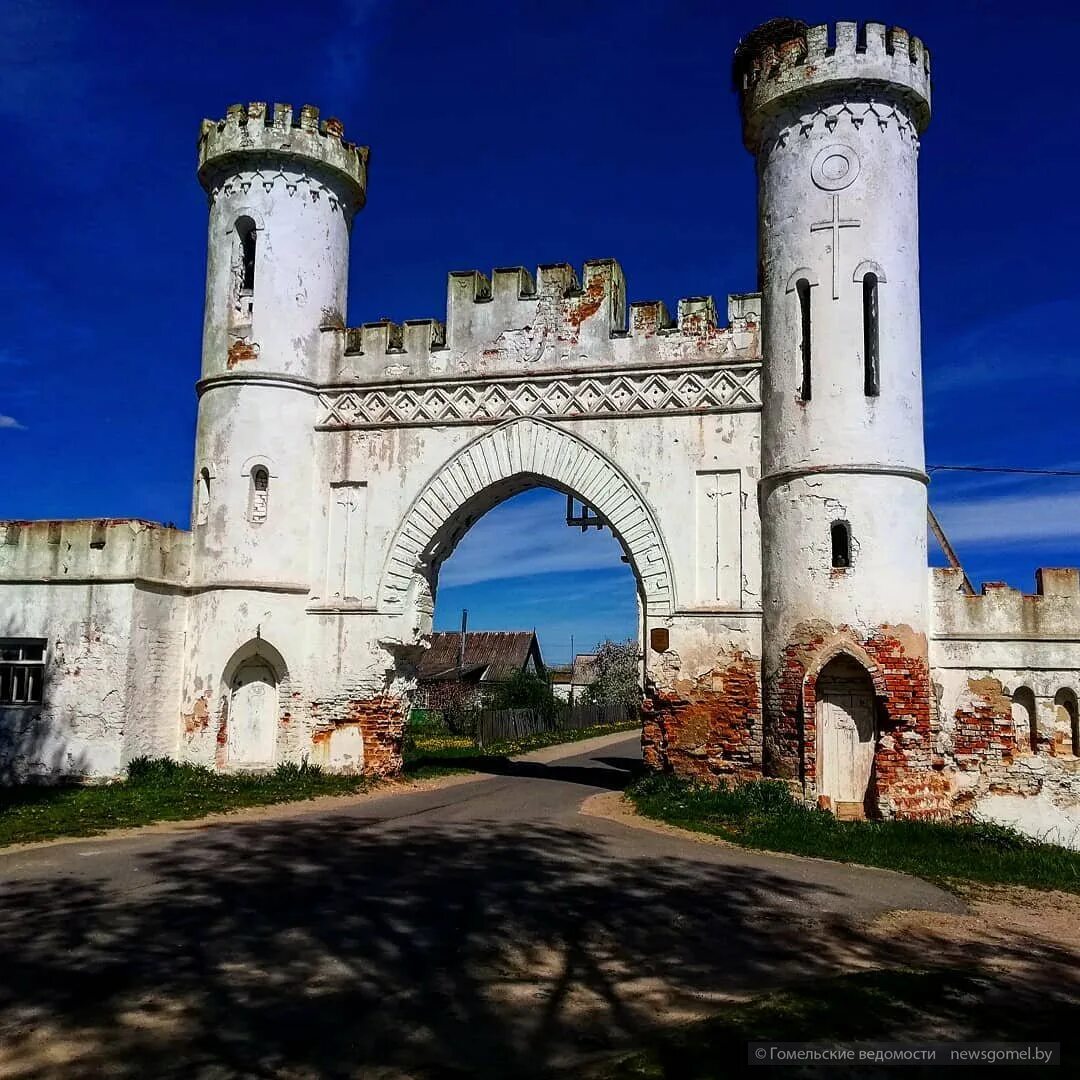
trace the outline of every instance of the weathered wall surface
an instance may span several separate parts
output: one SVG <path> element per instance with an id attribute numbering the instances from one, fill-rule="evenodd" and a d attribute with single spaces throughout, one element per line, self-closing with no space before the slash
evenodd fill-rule
<path id="1" fill-rule="evenodd" d="M 428 321 L 343 331 L 339 377 L 321 389 L 317 469 L 323 479 L 323 502 L 314 514 L 313 608 L 361 639 L 361 649 L 344 651 L 353 671 L 342 683 L 377 688 L 376 706 L 409 685 L 410 659 L 430 627 L 439 566 L 475 519 L 515 492 L 540 484 L 573 494 L 596 508 L 625 546 L 640 584 L 651 709 L 645 740 L 649 758 L 713 776 L 753 769 L 760 758 L 760 703 L 756 685 L 760 647 L 760 537 L 756 501 L 758 445 L 759 314 L 755 295 L 731 297 L 728 327 L 718 327 L 715 304 L 708 296 L 681 302 L 676 321 L 658 303 L 627 304 L 624 278 L 616 262 L 587 263 L 580 278 L 568 265 L 541 267 L 535 277 L 522 269 L 450 275 L 447 327 Z"/>
<path id="2" fill-rule="evenodd" d="M 39 705 L 0 708 L 0 774 L 9 779 L 117 776 L 133 756 L 175 752 L 176 732 L 168 702 L 178 688 L 183 627 L 183 598 L 177 594 L 176 583 L 186 572 L 189 535 L 139 520 L 5 523 L 2 527 L 4 543 L 0 545 L 0 579 L 3 583 L 4 604 L 0 636 L 46 639 L 44 701 Z"/>
<path id="3" fill-rule="evenodd" d="M 761 479 L 765 769 L 769 774 L 800 782 L 808 795 L 836 796 L 823 788 L 813 677 L 829 657 L 846 650 L 876 682 L 879 731 L 872 796 L 879 813 L 931 814 L 942 811 L 931 764 L 926 590 L 926 504 L 922 414 L 917 175 L 919 137 L 929 120 L 929 65 L 921 43 L 883 25 L 854 23 L 810 27 L 792 20 L 776 20 L 745 39 L 735 56 L 745 144 L 757 161 L 763 332 Z M 846 534 L 845 553 L 835 554 L 834 527 Z M 868 315 L 867 287 L 873 290 L 873 316 Z"/>
<path id="4" fill-rule="evenodd" d="M 953 811 L 1016 826 L 1026 833 L 1080 848 L 1080 764 L 1075 723 L 1077 701 L 1080 696 L 1080 571 L 1043 569 L 1038 572 L 1036 593 L 1030 596 L 1003 586 L 985 586 L 982 596 L 964 596 L 958 570 L 932 571 L 933 629 L 931 649 L 935 687 L 940 703 L 941 727 L 940 753 L 947 764 Z M 1029 690 L 1035 704 L 1034 731 L 1022 699 Z"/>

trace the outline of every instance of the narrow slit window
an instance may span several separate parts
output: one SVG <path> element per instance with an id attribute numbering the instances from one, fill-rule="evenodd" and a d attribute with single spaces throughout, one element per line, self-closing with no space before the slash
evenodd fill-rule
<path id="1" fill-rule="evenodd" d="M 268 511 L 269 475 L 267 468 L 263 466 L 255 466 L 251 472 L 251 479 L 249 505 L 249 520 L 253 523 L 261 523 L 266 521 Z"/>
<path id="2" fill-rule="evenodd" d="M 863 301 L 864 356 L 864 387 L 866 396 L 877 397 L 880 392 L 878 276 L 873 272 L 865 274 L 862 281 Z"/>
<path id="3" fill-rule="evenodd" d="M 196 503 L 196 525 L 206 525 L 208 521 L 210 505 L 211 487 L 211 477 L 208 469 L 204 467 L 200 471 L 197 484 Z"/>
<path id="4" fill-rule="evenodd" d="M 801 332 L 800 343 L 801 370 L 800 397 L 802 401 L 810 401 L 812 389 L 811 380 L 812 351 L 811 300 L 811 287 L 808 279 L 802 278 L 796 282 L 796 291 L 799 303 Z"/>
<path id="5" fill-rule="evenodd" d="M 834 569 L 848 569 L 851 565 L 851 536 L 849 523 L 842 521 L 832 522 L 830 529 L 831 545 L 831 564 Z"/>
<path id="6" fill-rule="evenodd" d="M 237 222 L 236 229 L 240 244 L 241 268 L 241 292 L 249 294 L 254 291 L 255 271 L 256 239 L 256 230 L 254 222 L 249 218 L 242 218 Z"/>

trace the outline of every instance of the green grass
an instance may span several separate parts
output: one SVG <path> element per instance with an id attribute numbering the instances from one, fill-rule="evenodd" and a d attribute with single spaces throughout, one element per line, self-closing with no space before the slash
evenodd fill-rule
<path id="1" fill-rule="evenodd" d="M 827 1045 L 843 1042 L 971 1040 L 1028 1042 L 1037 1039 L 1063 1042 L 1075 1024 L 1071 1003 L 1047 993 L 1037 1015 L 1017 1006 L 1016 997 L 1005 984 L 975 967 L 967 970 L 949 969 L 917 970 L 902 968 L 836 976 L 773 992 L 730 1006 L 708 1020 L 652 1034 L 652 1046 L 576 1074 L 582 1080 L 709 1080 L 746 1075 L 756 1077 L 899 1077 L 991 1075 L 999 1077 L 1043 1074 L 1047 1069 L 1006 1065 L 962 1067 L 905 1063 L 897 1067 L 829 1063 L 816 1066 L 789 1063 L 747 1066 L 747 1042 L 756 1041 L 812 1042 Z M 1064 1065 L 1075 1064 L 1070 1046 L 1064 1045 Z"/>
<path id="2" fill-rule="evenodd" d="M 650 775 L 635 782 L 627 794 L 642 815 L 690 829 L 716 835 L 743 846 L 880 867 L 917 875 L 946 885 L 968 882 L 1015 885 L 1080 893 L 1080 853 L 1031 840 L 1008 828 L 988 823 L 943 823 L 920 821 L 838 821 L 832 814 L 800 804 L 781 781 L 757 781 L 729 789 L 711 787 L 665 775 Z"/>
<path id="3" fill-rule="evenodd" d="M 350 794 L 368 789 L 372 782 L 359 777 L 324 774 L 318 767 L 283 765 L 265 775 L 223 775 L 198 766 L 178 764 L 167 759 L 140 759 L 131 763 L 128 780 L 107 785 L 70 787 L 29 786 L 0 790 L 0 846 L 72 836 L 91 836 L 111 829 L 139 826 L 161 821 L 197 819 L 211 813 L 330 795 Z"/>
<path id="4" fill-rule="evenodd" d="M 596 726 L 578 730 L 563 730 L 540 733 L 519 739 L 498 741 L 479 749 L 469 736 L 452 735 L 432 727 L 419 726 L 407 735 L 404 749 L 405 775 L 414 778 L 419 778 L 480 770 L 519 754 L 554 745 L 579 741 L 621 731 L 632 731 L 640 726 L 638 720 L 622 724 Z"/>

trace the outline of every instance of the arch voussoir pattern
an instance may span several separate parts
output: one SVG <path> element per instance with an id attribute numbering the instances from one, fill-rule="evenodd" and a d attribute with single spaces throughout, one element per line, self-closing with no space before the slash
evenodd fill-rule
<path id="1" fill-rule="evenodd" d="M 668 554 L 654 514 L 628 476 L 609 458 L 576 435 L 543 421 L 524 417 L 490 430 L 466 446 L 441 466 L 412 503 L 395 536 L 380 583 L 379 604 L 384 612 L 405 611 L 416 583 L 424 581 L 432 563 L 440 561 L 440 542 L 467 505 L 474 505 L 485 493 L 530 477 L 574 494 L 597 510 L 626 548 L 643 592 L 647 613 L 655 617 L 672 615 L 676 604 Z"/>

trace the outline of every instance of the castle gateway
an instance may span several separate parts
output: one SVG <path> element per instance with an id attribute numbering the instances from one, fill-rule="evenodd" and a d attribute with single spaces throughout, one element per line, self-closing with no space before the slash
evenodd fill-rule
<path id="1" fill-rule="evenodd" d="M 835 811 L 913 817 L 977 813 L 1067 841 L 1080 829 L 1077 691 L 1080 686 L 1080 580 L 1075 569 L 1040 570 L 1033 597 L 1000 586 L 969 596 L 961 570 L 928 571 L 919 312 L 917 155 L 930 118 L 930 59 L 920 40 L 880 24 L 815 26 L 779 19 L 748 35 L 734 57 L 747 148 L 757 161 L 760 271 L 758 291 L 731 295 L 722 314 L 710 296 L 682 300 L 673 314 L 656 302 L 633 302 L 615 261 L 451 274 L 445 320 L 345 325 L 350 232 L 367 196 L 367 154 L 313 108 L 249 104 L 201 127 L 198 176 L 209 197 L 208 274 L 190 531 L 134 520 L 7 522 L 1 528 L 0 758 L 6 776 L 118 776 L 136 755 L 164 755 L 229 770 L 311 760 L 329 768 L 389 775 L 399 768 L 403 722 L 417 659 L 430 632 L 439 567 L 474 520 L 503 499 L 530 486 L 547 485 L 591 505 L 622 544 L 637 579 L 645 679 L 643 749 L 649 765 L 709 779 L 779 776 Z"/>

